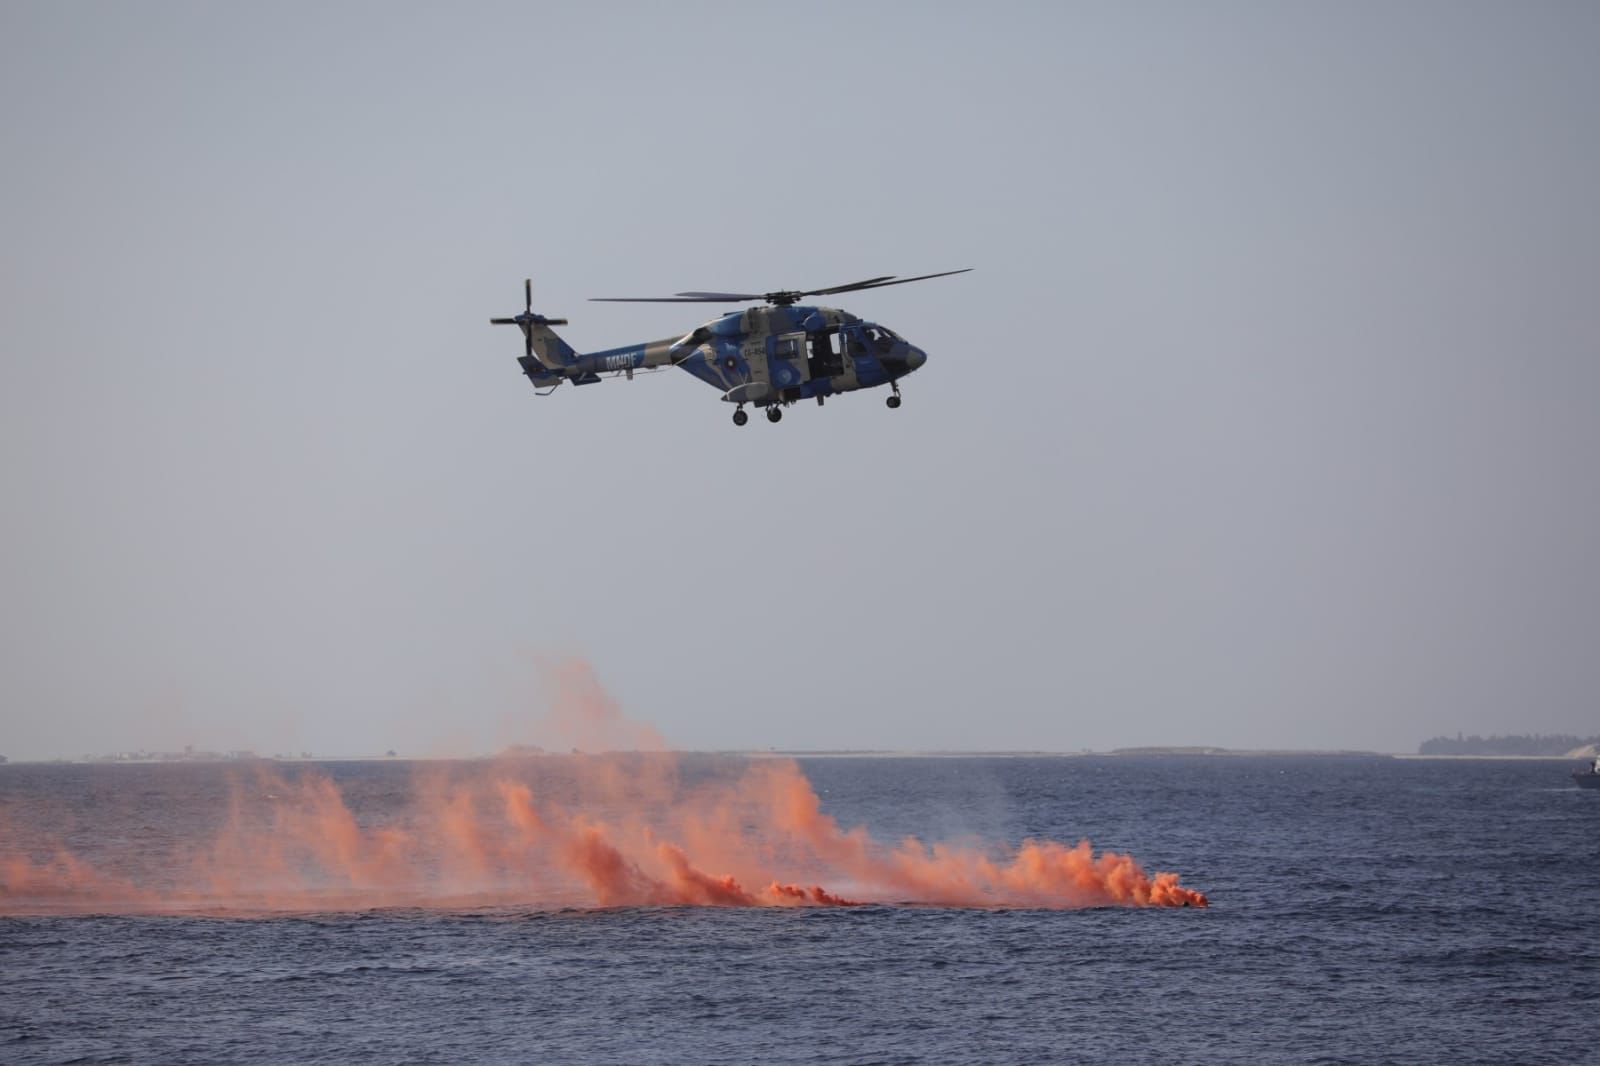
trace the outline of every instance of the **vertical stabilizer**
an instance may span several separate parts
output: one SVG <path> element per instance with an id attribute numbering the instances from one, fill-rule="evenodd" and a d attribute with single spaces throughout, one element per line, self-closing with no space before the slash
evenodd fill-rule
<path id="1" fill-rule="evenodd" d="M 533 371 L 540 367 L 553 371 L 560 371 L 575 364 L 578 353 L 549 327 L 556 325 L 567 325 L 566 318 L 549 318 L 531 311 L 531 279 L 525 279 L 525 311 L 512 318 L 498 318 L 489 320 L 494 325 L 515 325 L 521 328 L 525 336 L 526 355 L 522 361 L 525 369 L 533 376 Z"/>
<path id="2" fill-rule="evenodd" d="M 558 369 L 570 366 L 575 362 L 578 353 L 548 326 L 552 321 L 564 324 L 565 320 L 541 320 L 523 323 L 529 353 L 547 368 Z"/>

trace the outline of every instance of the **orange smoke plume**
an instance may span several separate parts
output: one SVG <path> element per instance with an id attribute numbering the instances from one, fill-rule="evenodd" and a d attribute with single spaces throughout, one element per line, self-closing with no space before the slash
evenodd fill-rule
<path id="1" fill-rule="evenodd" d="M 1180 885 L 1176 873 L 1147 874 L 1131 857 L 1041 839 L 1017 846 L 877 841 L 862 827 L 846 829 L 827 813 L 798 765 L 788 760 L 705 760 L 667 754 L 653 730 L 628 723 L 584 667 L 568 664 L 559 682 L 575 742 L 603 735 L 654 751 L 422 765 L 401 798 L 374 789 L 372 782 L 354 776 L 342 787 L 315 769 L 293 774 L 267 764 L 234 777 L 230 800 L 210 823 L 131 850 L 110 830 L 84 855 L 48 838 L 43 826 L 62 824 L 57 812 L 29 806 L 30 821 L 0 821 L 0 914 L 113 912 L 252 913 L 385 907 L 845 906 L 906 903 L 974 907 L 1206 906 L 1206 896 Z"/>

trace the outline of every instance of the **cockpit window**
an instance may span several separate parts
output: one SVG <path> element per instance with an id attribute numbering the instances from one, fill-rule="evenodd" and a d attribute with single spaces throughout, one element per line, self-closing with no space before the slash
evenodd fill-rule
<path id="1" fill-rule="evenodd" d="M 887 352 L 892 348 L 897 338 L 891 331 L 879 326 L 870 326 L 865 331 L 867 340 L 881 351 Z"/>

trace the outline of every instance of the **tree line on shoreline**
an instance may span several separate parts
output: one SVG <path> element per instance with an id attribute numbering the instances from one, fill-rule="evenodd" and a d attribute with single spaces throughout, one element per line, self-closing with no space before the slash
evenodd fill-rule
<path id="1" fill-rule="evenodd" d="M 1600 745 L 1600 736 L 1582 737 L 1566 734 L 1495 735 L 1486 737 L 1476 735 L 1464 736 L 1459 733 L 1454 737 L 1434 737 L 1419 744 L 1418 753 L 1424 755 L 1534 755 L 1561 756 L 1574 749 L 1593 744 Z"/>

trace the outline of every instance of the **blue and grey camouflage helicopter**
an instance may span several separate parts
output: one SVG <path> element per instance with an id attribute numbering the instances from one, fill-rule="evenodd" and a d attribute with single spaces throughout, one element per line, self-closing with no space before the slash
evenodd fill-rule
<path id="1" fill-rule="evenodd" d="M 829 395 L 889 385 L 888 408 L 901 406 L 899 380 L 925 364 L 927 354 L 886 327 L 839 309 L 800 304 L 800 299 L 873 289 L 967 272 L 967 269 L 903 278 L 890 275 L 816 290 L 751 293 L 687 292 L 664 298 L 595 298 L 595 302 L 726 303 L 762 301 L 767 305 L 729 312 L 680 336 L 580 355 L 550 328 L 568 323 L 566 318 L 551 318 L 532 312 L 531 280 L 525 280 L 525 311 L 515 317 L 490 319 L 492 325 L 518 325 L 525 335 L 526 354 L 518 361 L 541 397 L 565 382 L 580 386 L 596 382 L 604 375 L 633 377 L 635 372 L 679 367 L 719 390 L 724 401 L 736 404 L 732 421 L 741 427 L 748 422 L 745 404 L 765 408 L 768 421 L 780 422 L 784 407 L 813 396 L 820 406 Z"/>

